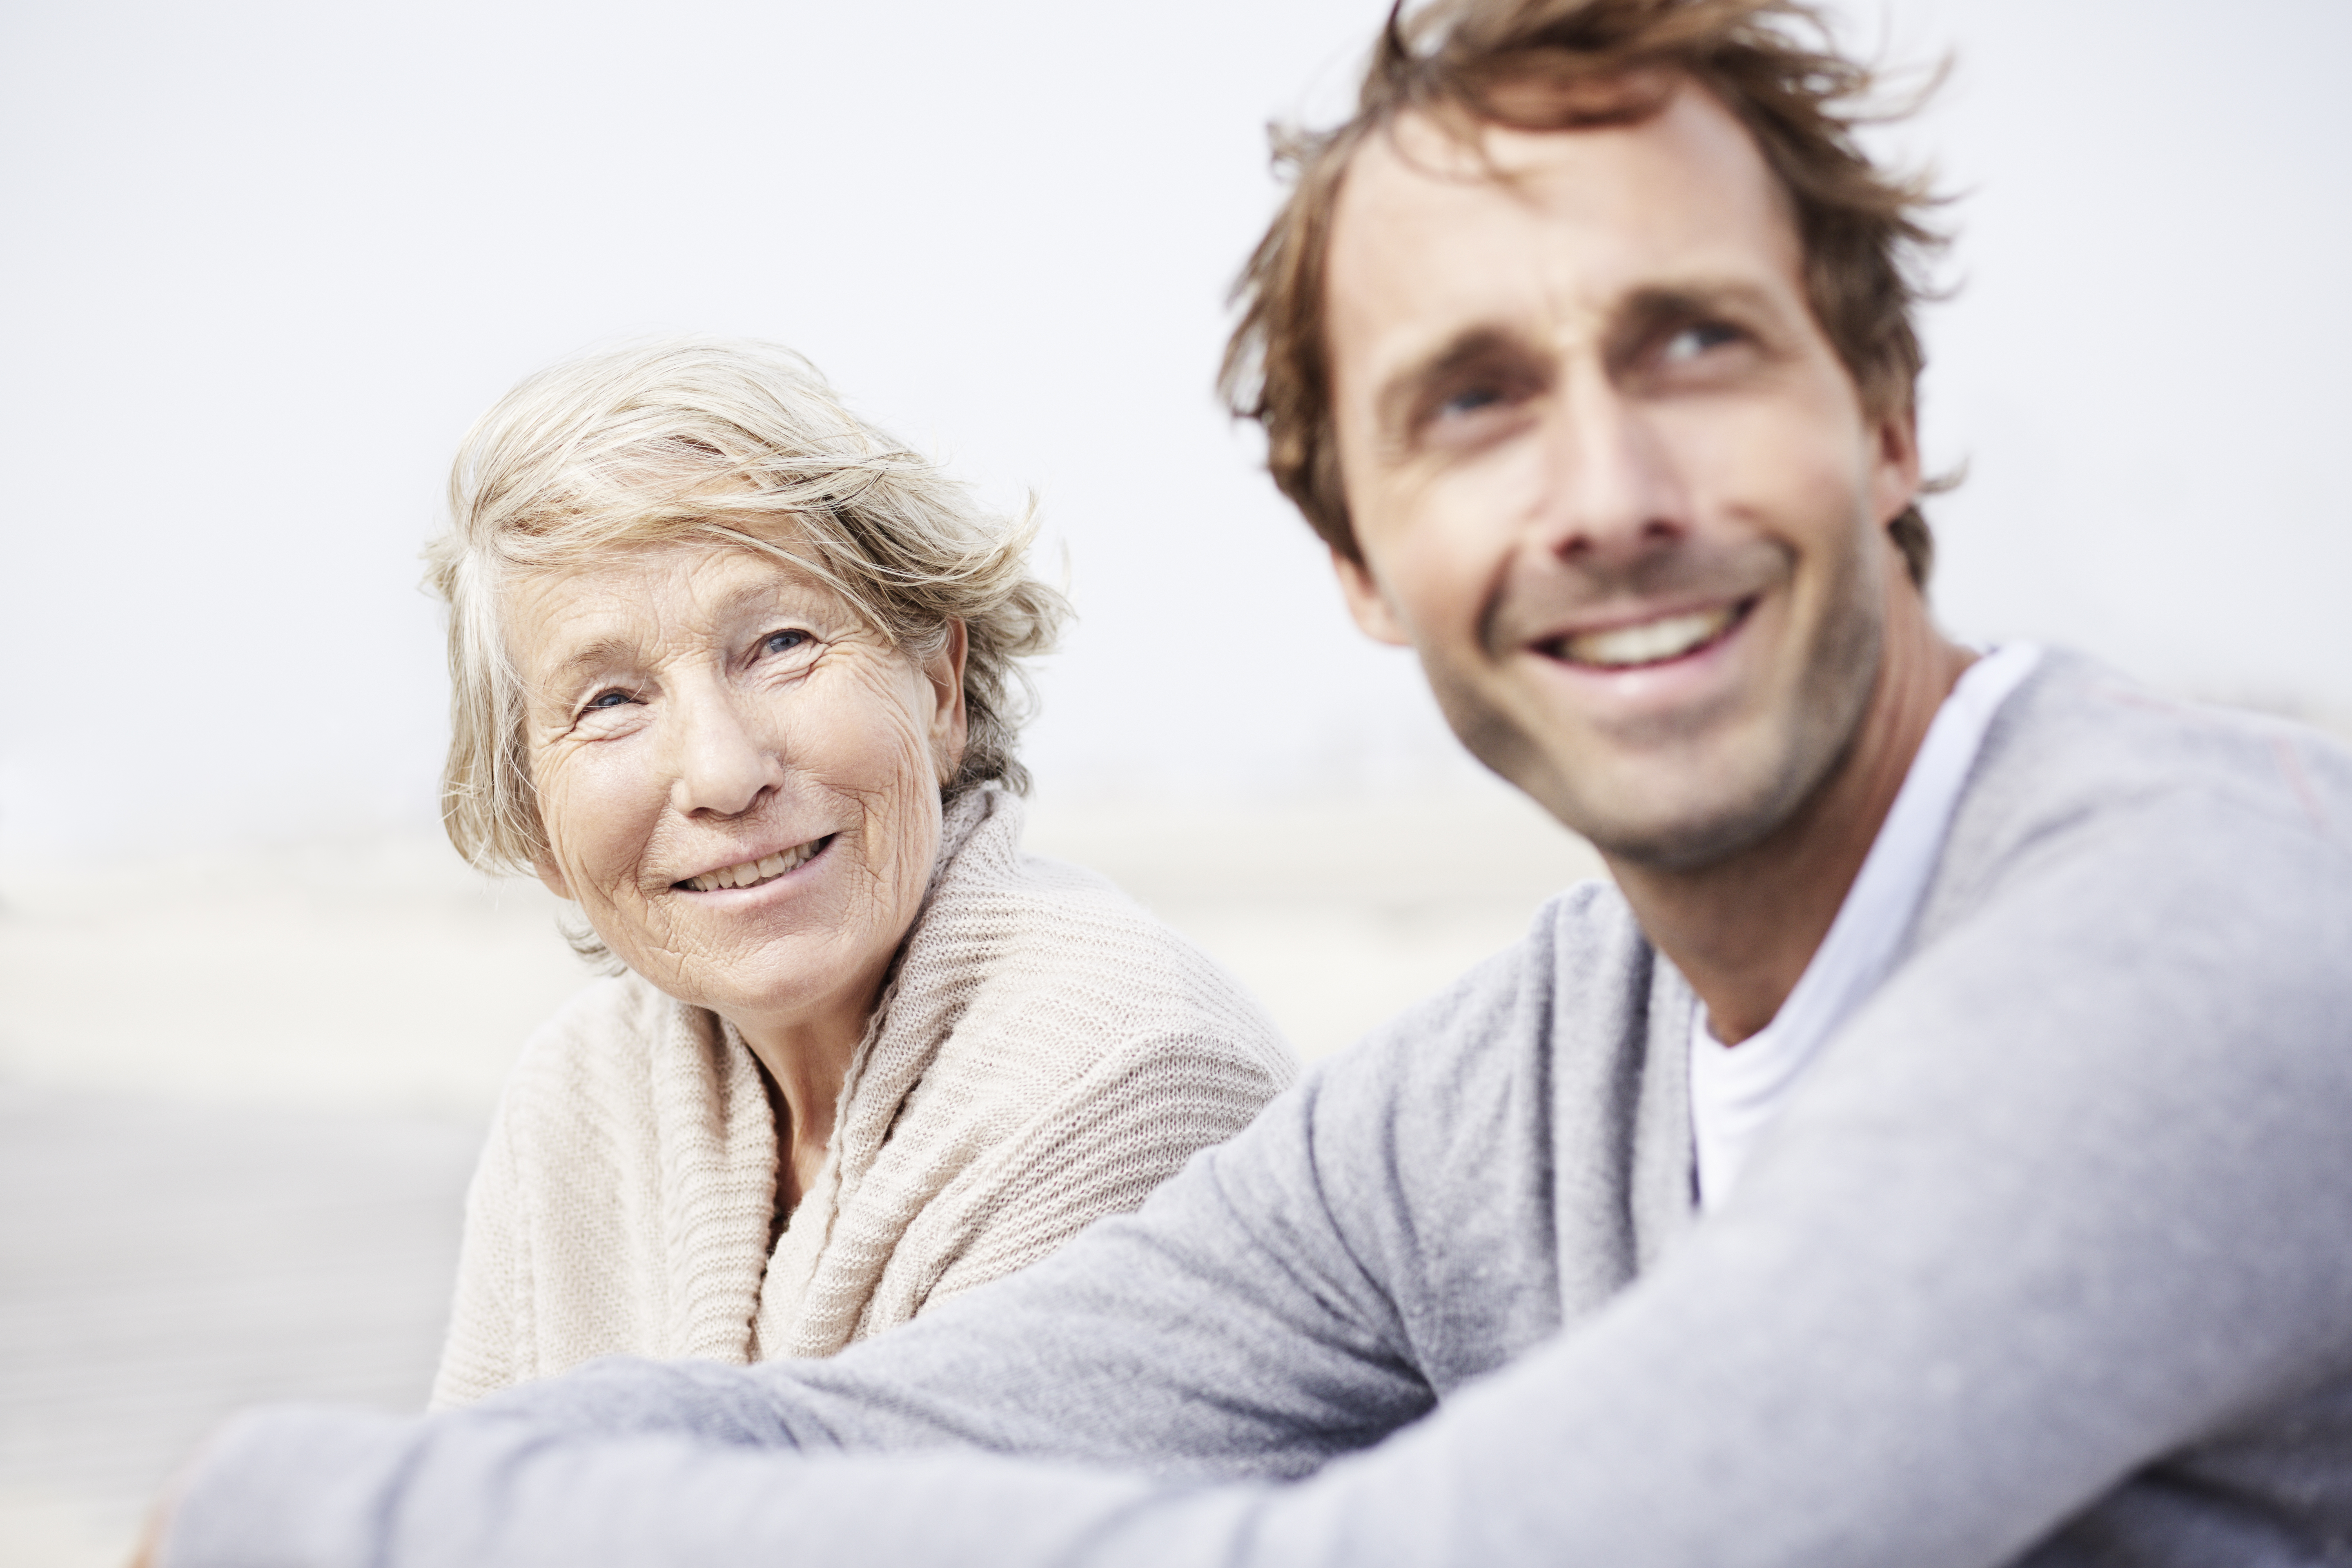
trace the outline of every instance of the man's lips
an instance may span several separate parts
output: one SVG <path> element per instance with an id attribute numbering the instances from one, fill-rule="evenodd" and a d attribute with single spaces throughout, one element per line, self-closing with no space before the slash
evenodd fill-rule
<path id="1" fill-rule="evenodd" d="M 1720 641 L 1744 618 L 1756 601 L 1752 598 L 1724 605 L 1673 612 L 1601 628 L 1558 634 L 1533 644 L 1535 651 L 1559 661 L 1584 668 L 1603 670 L 1640 668 L 1689 657 Z"/>
<path id="2" fill-rule="evenodd" d="M 783 876 L 816 856 L 831 844 L 836 835 L 830 834 L 765 856 L 724 866 L 671 883 L 672 890 L 699 893 L 758 886 Z"/>

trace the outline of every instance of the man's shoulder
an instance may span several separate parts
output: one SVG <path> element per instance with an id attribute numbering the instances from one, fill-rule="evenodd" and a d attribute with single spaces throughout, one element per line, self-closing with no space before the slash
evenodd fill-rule
<path id="1" fill-rule="evenodd" d="M 2352 871 L 2352 752 L 2340 742 L 2311 727 L 2259 713 L 2169 700 L 2085 656 L 2053 649 L 1991 724 L 1947 839 L 1929 923 L 1939 924 L 1980 903 L 2015 868 L 2057 855 L 2094 854 L 2127 863 L 2203 861 L 2227 868 L 2251 842 L 2287 836 L 2308 843 L 2314 876 L 2340 878 Z"/>
<path id="2" fill-rule="evenodd" d="M 1389 1081 L 1412 1080 L 1420 1092 L 1441 1093 L 1475 1077 L 1517 1073 L 1522 1065 L 1560 1051 L 1585 1052 L 1633 1043 L 1643 1029 L 1661 966 L 1631 909 L 1612 883 L 1592 879 L 1562 890 L 1539 906 L 1522 939 L 1471 968 L 1443 989 L 1396 1016 L 1341 1055 L 1351 1075 Z"/>
<path id="3" fill-rule="evenodd" d="M 1687 1035 L 1687 990 L 1655 956 L 1614 886 L 1591 881 L 1547 900 L 1523 938 L 1338 1056 L 1318 1064 L 1286 1104 L 1296 1144 L 1316 1152 L 1322 1192 L 1345 1214 L 1350 1246 L 1404 1302 L 1441 1387 L 1492 1369 L 1616 1293 L 1688 1208 L 1687 1113 L 1675 1061 L 1653 1059 L 1659 1039 Z"/>
<path id="4" fill-rule="evenodd" d="M 2124 798 L 2195 790 L 2267 795 L 2284 785 L 2276 800 L 2304 816 L 2322 796 L 2352 801 L 2352 752 L 2342 741 L 2307 725 L 2260 711 L 2169 699 L 2087 656 L 2056 648 L 2047 653 L 1990 728 L 1985 750 L 1988 776 L 2031 770 L 2040 776 L 2037 793 L 2090 789 Z"/>

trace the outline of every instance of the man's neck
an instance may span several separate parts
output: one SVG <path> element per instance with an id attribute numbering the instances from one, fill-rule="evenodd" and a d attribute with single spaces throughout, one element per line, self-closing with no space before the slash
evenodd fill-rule
<path id="1" fill-rule="evenodd" d="M 1719 1040 L 1733 1045 L 1764 1028 L 1778 1013 L 1828 932 L 1888 814 L 1938 709 L 1975 656 L 1941 637 L 1916 601 L 1890 618 L 1878 676 L 1853 742 L 1829 775 L 1793 816 L 1762 841 L 1720 862 L 1688 870 L 1668 870 L 1610 858 L 1611 869 L 1649 938 L 1691 984 L 1706 1008 L 1710 1029 Z"/>

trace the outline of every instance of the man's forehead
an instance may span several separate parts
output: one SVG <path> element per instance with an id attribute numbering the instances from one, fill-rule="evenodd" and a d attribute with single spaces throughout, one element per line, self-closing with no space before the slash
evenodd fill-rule
<path id="1" fill-rule="evenodd" d="M 1562 303 L 1604 304 L 1606 295 L 1675 280 L 1666 275 L 1758 268 L 1795 279 L 1800 249 L 1784 195 L 1748 132 L 1710 93 L 1685 82 L 1657 113 L 1632 122 L 1549 132 L 1480 126 L 1470 132 L 1425 113 L 1408 114 L 1358 150 L 1343 183 L 1334 220 L 1328 275 L 1335 319 L 1370 310 L 1383 318 L 1410 304 L 1435 310 L 1454 300 L 1466 308 L 1487 292 L 1537 289 Z"/>

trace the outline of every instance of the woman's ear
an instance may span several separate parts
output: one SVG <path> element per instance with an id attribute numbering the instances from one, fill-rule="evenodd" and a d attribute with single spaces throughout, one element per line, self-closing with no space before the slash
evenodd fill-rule
<path id="1" fill-rule="evenodd" d="M 943 787 L 961 768 L 968 744 L 968 717 L 962 683 L 968 653 L 968 629 L 963 620 L 950 620 L 940 650 L 921 667 L 933 696 L 934 709 L 929 731 L 940 783 Z"/>
<path id="2" fill-rule="evenodd" d="M 541 855 L 534 858 L 531 863 L 534 872 L 544 886 L 558 898 L 572 900 L 574 897 L 569 888 L 568 880 L 558 865 L 547 855 Z"/>

